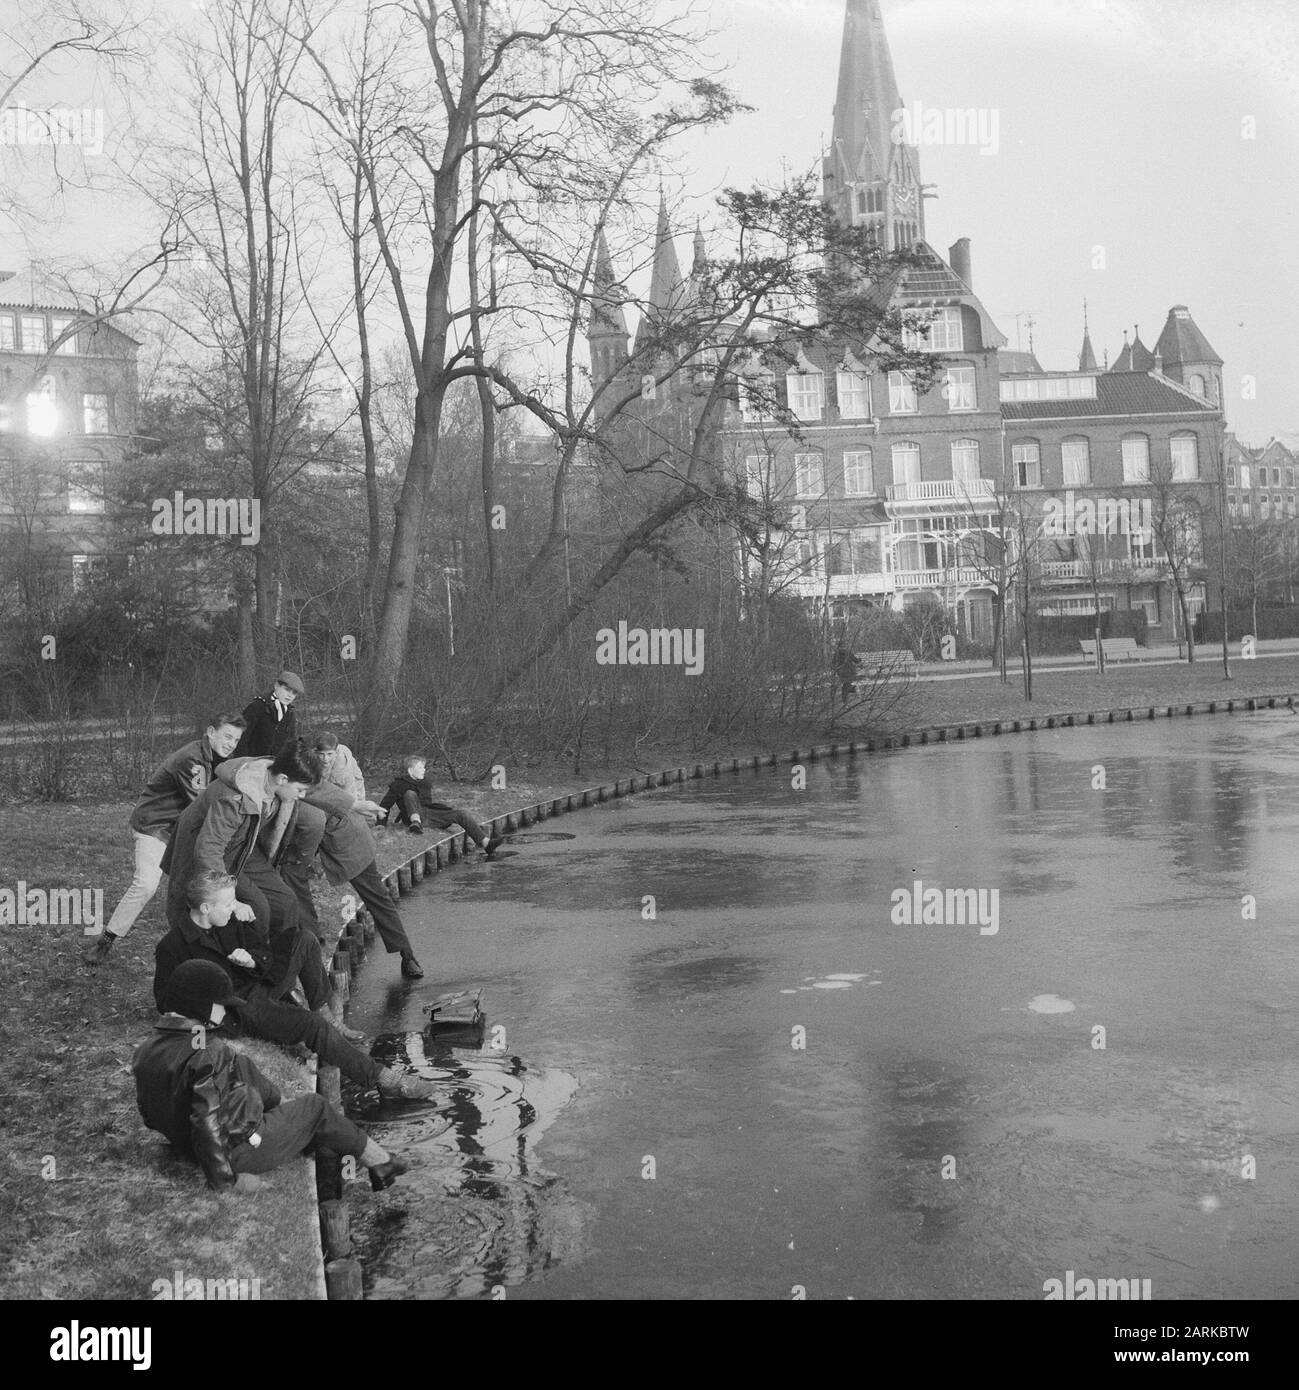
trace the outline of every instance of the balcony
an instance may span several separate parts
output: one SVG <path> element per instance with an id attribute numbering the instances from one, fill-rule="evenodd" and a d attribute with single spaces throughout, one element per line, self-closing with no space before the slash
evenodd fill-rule
<path id="1" fill-rule="evenodd" d="M 1097 563 L 1096 570 L 1098 578 L 1120 576 L 1120 582 L 1139 582 L 1142 576 L 1162 575 L 1168 571 L 1168 561 L 1164 558 L 1154 559 L 1103 559 Z M 1086 581 L 1090 580 L 1092 572 L 1090 563 L 1084 560 L 1044 562 L 1041 567 L 1041 577 L 1046 580 L 1069 580 Z"/>
<path id="2" fill-rule="evenodd" d="M 791 581 L 788 591 L 802 598 L 837 597 L 873 596 L 891 593 L 893 589 L 893 575 L 873 571 L 873 573 L 830 575 L 828 583 L 825 575 L 810 574 L 801 576 Z"/>
<path id="3" fill-rule="evenodd" d="M 890 575 L 894 589 L 938 589 L 984 587 L 995 587 L 993 580 L 977 568 L 969 567 L 954 567 L 941 569 L 897 570 Z"/>
<path id="4" fill-rule="evenodd" d="M 886 489 L 889 503 L 920 505 L 931 505 L 935 503 L 945 503 L 958 504 L 970 501 L 985 501 L 995 497 L 995 482 L 984 477 L 965 481 L 952 480 L 893 484 Z"/>

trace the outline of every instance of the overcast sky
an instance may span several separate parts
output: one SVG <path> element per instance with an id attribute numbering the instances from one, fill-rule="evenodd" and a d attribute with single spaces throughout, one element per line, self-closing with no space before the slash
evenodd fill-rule
<path id="1" fill-rule="evenodd" d="M 959 235 L 971 237 L 974 288 L 1011 342 L 1027 347 L 1029 314 L 1038 357 L 1047 368 L 1075 368 L 1086 296 L 1095 351 L 1117 356 L 1125 328 L 1139 322 L 1144 342 L 1152 348 L 1171 305 L 1184 302 L 1223 360 L 1229 424 L 1249 443 L 1275 435 L 1299 445 L 1299 336 L 1293 329 L 1299 289 L 1299 9 L 1294 0 L 881 0 L 899 85 L 907 107 L 979 109 L 987 132 L 996 112 L 996 152 L 973 145 L 921 145 L 921 177 L 939 192 L 926 208 L 928 239 L 942 255 Z M 711 49 L 752 113 L 685 146 L 674 189 L 686 200 L 679 218 L 683 261 L 696 212 L 708 223 L 718 188 L 774 181 L 816 167 L 831 126 L 845 0 L 697 0 L 716 32 Z M 49 232 L 49 241 L 90 259 L 112 234 L 126 243 L 141 230 L 128 211 L 99 204 Z M 93 93 L 108 106 L 109 137 L 131 119 L 111 88 Z M 160 9 L 193 23 L 192 0 L 160 0 Z M 19 268 L 22 248 L 0 239 L 1 264 Z M 43 84 L 41 96 L 52 103 L 63 95 L 58 81 Z M 148 83 L 132 83 L 132 102 L 148 101 Z M 1255 378 L 1256 400 L 1244 399 L 1243 377 Z M 1104 248 L 1104 268 L 1092 268 L 1097 246 Z M 0 0 L 0 13 L 23 2 Z"/>

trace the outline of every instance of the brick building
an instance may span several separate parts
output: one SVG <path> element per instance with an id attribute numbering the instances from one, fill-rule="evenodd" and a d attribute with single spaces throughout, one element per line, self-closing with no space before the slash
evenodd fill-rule
<path id="1" fill-rule="evenodd" d="M 13 273 L 0 272 L 0 534 L 5 540 L 5 581 L 79 586 L 90 579 L 107 554 L 106 513 L 113 478 L 132 451 L 136 423 L 138 342 L 110 324 L 98 322 L 69 299 L 25 286 Z"/>

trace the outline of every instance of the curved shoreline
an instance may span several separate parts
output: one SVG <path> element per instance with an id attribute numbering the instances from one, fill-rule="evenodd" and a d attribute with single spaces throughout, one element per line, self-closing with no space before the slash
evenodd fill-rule
<path id="1" fill-rule="evenodd" d="M 1155 719 L 1249 712 L 1279 708 L 1296 709 L 1297 694 L 1285 693 L 1181 704 L 1126 707 L 1004 720 L 969 721 L 928 726 L 908 731 L 798 749 L 680 766 L 653 774 L 638 775 L 533 803 L 484 821 L 493 834 L 509 834 L 549 818 L 645 791 L 740 771 L 988 737 L 1056 729 L 1151 721 Z M 345 1194 L 334 1171 L 316 1159 L 319 1190 L 338 1190 L 341 1195 L 320 1201 L 323 1280 L 330 1299 L 353 1300 L 362 1298 L 360 1266 L 351 1248 Z M 406 896 L 427 877 L 464 858 L 469 841 L 466 831 L 441 837 L 381 876 L 393 898 Z M 351 976 L 376 932 L 369 914 L 362 906 L 341 926 L 329 968 L 339 1000 L 345 1002 L 350 995 Z M 335 1068 L 320 1068 L 316 1087 L 338 1104 L 338 1076 Z"/>

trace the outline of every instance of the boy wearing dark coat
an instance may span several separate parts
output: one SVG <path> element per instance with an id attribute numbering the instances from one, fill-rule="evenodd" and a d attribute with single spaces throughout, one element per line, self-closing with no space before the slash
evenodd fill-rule
<path id="1" fill-rule="evenodd" d="M 405 772 L 392 780 L 379 806 L 385 816 L 396 806 L 399 821 L 405 823 L 411 834 L 422 834 L 425 821 L 440 830 L 455 824 L 461 825 L 474 843 L 490 857 L 504 839 L 498 836 L 489 839 L 482 825 L 467 810 L 436 801 L 431 783 L 426 776 L 426 763 L 423 755 L 412 755 L 405 760 Z"/>
<path id="2" fill-rule="evenodd" d="M 318 841 L 318 856 L 330 884 L 350 883 L 370 911 L 388 953 L 400 953 L 402 976 L 413 980 L 425 975 L 415 955 L 402 921 L 376 866 L 377 846 L 367 820 L 356 808 L 351 793 L 323 781 L 306 793 L 305 804 L 323 813 L 326 828 Z M 309 830 L 299 834 L 298 843 L 285 859 L 284 874 L 302 900 L 310 901 L 306 870 L 317 847 Z"/>
<path id="3" fill-rule="evenodd" d="M 305 692 L 300 675 L 286 669 L 280 672 L 269 695 L 256 696 L 243 711 L 246 727 L 235 751 L 235 757 L 274 757 L 286 743 L 297 739 L 296 716 L 292 707 L 295 700 Z"/>
<path id="4" fill-rule="evenodd" d="M 162 860 L 174 827 L 187 807 L 205 791 L 213 776 L 214 764 L 231 755 L 245 726 L 242 717 L 219 713 L 206 728 L 202 737 L 174 751 L 154 769 L 128 822 L 134 838 L 134 876 L 103 932 L 93 938 L 83 957 L 87 964 L 100 965 L 118 940 L 127 934 L 156 891 L 162 876 Z"/>
<path id="5" fill-rule="evenodd" d="M 383 1096 L 396 1099 L 427 1099 L 435 1090 L 432 1082 L 412 1075 L 400 1076 L 350 1044 L 342 1032 L 320 1015 L 281 1001 L 293 978 L 279 976 L 269 951 L 260 943 L 252 926 L 237 919 L 235 881 L 225 874 L 204 874 L 192 879 L 187 891 L 188 912 L 174 920 L 157 947 L 153 992 L 158 1009 L 164 1013 L 171 981 L 187 961 L 208 961 L 225 973 L 233 996 L 227 1003 L 226 1031 L 256 1036 L 287 1045 L 301 1043 L 315 1053 L 323 1064 L 337 1066 L 344 1075 L 365 1088 L 377 1087 Z M 314 951 L 314 943 L 304 932 L 303 937 Z"/>
<path id="6" fill-rule="evenodd" d="M 313 808 L 300 806 L 301 799 L 320 776 L 315 755 L 291 744 L 276 759 L 234 758 L 219 766 L 213 783 L 182 815 L 162 860 L 169 877 L 167 905 L 169 921 L 186 912 L 185 887 L 197 873 L 224 872 L 236 878 L 238 887 L 237 917 L 255 920 L 260 940 L 269 945 L 282 975 L 294 961 L 302 966 L 302 985 L 313 1007 L 319 1007 L 329 993 L 318 949 L 303 950 L 298 900 L 275 868 L 292 842 L 299 825 L 323 829 L 323 815 Z"/>
<path id="7" fill-rule="evenodd" d="M 383 1149 L 321 1095 L 313 1093 L 284 1103 L 277 1087 L 248 1058 L 236 1053 L 216 1034 L 233 999 L 228 977 L 216 963 L 194 960 L 180 965 L 168 984 L 164 1012 L 150 1037 L 137 1048 L 132 1059 L 139 1109 L 148 1127 L 164 1135 L 177 1149 L 200 1162 L 210 1186 L 220 1192 L 257 1190 L 256 1174 L 271 1171 L 316 1144 L 342 1155 L 351 1155 L 370 1170 L 371 1187 L 381 1191 L 408 1169 L 406 1164 Z"/>

